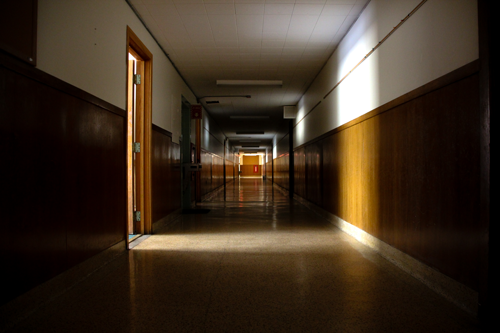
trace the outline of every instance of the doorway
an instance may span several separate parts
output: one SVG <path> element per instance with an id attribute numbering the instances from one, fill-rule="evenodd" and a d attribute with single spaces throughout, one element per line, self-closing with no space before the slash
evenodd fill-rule
<path id="1" fill-rule="evenodd" d="M 152 55 L 131 29 L 127 26 L 127 224 L 126 228 L 127 232 L 126 239 L 128 239 L 127 244 L 142 235 L 151 233 L 152 228 L 151 217 L 151 154 L 152 100 Z"/>

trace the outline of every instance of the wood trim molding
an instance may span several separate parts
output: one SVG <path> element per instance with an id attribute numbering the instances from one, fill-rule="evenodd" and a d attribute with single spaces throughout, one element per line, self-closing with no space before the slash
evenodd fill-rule
<path id="1" fill-rule="evenodd" d="M 1 50 L 0 51 L 0 67 L 3 67 L 16 73 L 52 88 L 94 105 L 100 108 L 108 111 L 125 118 L 126 116 L 126 111 L 89 93 L 45 72 L 19 60 Z"/>
<path id="2" fill-rule="evenodd" d="M 418 88 L 403 95 L 351 121 L 325 133 L 303 144 L 292 149 L 294 151 L 323 139 L 369 119 L 391 110 L 396 107 L 436 90 L 440 89 L 446 86 L 475 74 L 479 73 L 479 60 L 476 60 L 455 70 Z"/>
<path id="3" fill-rule="evenodd" d="M 152 124 L 152 130 L 160 133 L 171 138 L 172 138 L 172 133 L 158 126 L 159 125 Z"/>

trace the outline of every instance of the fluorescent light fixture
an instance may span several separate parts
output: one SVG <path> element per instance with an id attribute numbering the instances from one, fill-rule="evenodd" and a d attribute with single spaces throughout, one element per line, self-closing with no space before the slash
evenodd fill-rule
<path id="1" fill-rule="evenodd" d="M 250 86 L 248 85 L 256 86 L 254 85 L 261 86 L 282 86 L 284 81 L 280 80 L 216 80 L 216 84 L 219 85 L 223 85 L 244 86 Z"/>

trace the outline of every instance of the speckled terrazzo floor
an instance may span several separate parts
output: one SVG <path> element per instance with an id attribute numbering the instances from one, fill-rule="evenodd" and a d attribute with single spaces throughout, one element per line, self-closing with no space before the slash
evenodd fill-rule
<path id="1" fill-rule="evenodd" d="M 60 297 L 41 308 L 15 328 L 11 332 L 477 332 L 475 320 L 442 299 L 420 283 L 298 203 L 289 201 L 283 194 L 259 179 L 243 179 L 238 183 L 229 184 L 225 196 L 223 190 L 209 202 L 200 205 L 211 210 L 209 214 L 184 214 L 176 224 L 158 232 L 112 262 Z"/>

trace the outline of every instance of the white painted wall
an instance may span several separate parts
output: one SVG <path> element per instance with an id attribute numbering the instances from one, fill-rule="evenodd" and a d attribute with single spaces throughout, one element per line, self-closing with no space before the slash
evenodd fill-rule
<path id="1" fill-rule="evenodd" d="M 75 86 L 120 108 L 126 109 L 126 29 L 128 25 L 153 54 L 153 123 L 171 132 L 173 136 L 173 141 L 178 143 L 181 132 L 181 94 L 192 103 L 196 103 L 196 98 L 175 70 L 170 62 L 126 2 L 122 0 L 38 0 L 38 34 L 37 65 L 39 69 Z"/>
<path id="2" fill-rule="evenodd" d="M 479 58 L 477 19 L 477 0 L 429 0 L 366 60 L 335 89 L 328 97 L 322 99 L 342 78 L 404 18 L 419 4 L 422 0 L 372 0 L 365 9 L 298 104 L 298 113 L 294 135 L 294 147 L 301 145 L 374 109 L 402 95 Z M 322 102 L 310 114 L 305 116 L 320 100 Z"/>

